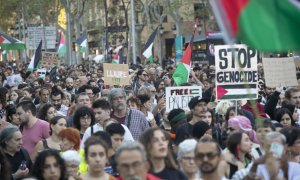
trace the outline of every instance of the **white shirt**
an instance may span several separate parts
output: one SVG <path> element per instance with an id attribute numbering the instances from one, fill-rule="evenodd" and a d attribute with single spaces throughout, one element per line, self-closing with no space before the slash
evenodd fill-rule
<path id="1" fill-rule="evenodd" d="M 288 180 L 299 180 L 300 178 L 300 164 L 293 162 L 288 162 Z M 270 179 L 269 175 L 268 170 L 265 164 L 261 164 L 263 165 L 258 165 L 256 175 L 257 173 L 257 176 L 261 177 L 265 180 L 270 180 Z M 283 178 L 283 171 L 280 169 L 277 177 L 282 178 Z"/>
<path id="2" fill-rule="evenodd" d="M 126 126 L 122 124 L 121 124 L 125 131 L 124 137 L 124 141 L 126 142 L 130 141 L 134 141 L 133 137 L 131 133 L 127 127 L 128 126 Z M 88 127 L 85 132 L 81 142 L 81 149 L 84 149 L 84 144 L 87 139 L 91 136 L 91 127 Z M 104 131 L 103 126 L 98 123 L 93 125 L 93 133 L 95 133 L 99 131 Z"/>

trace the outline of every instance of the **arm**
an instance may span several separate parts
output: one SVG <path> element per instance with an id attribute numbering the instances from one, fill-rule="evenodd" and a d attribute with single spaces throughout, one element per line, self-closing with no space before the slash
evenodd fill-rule
<path id="1" fill-rule="evenodd" d="M 279 98 L 280 92 L 279 92 L 276 90 L 270 97 L 270 98 L 266 103 L 264 109 L 266 114 L 267 113 L 269 115 L 271 119 L 274 119 L 274 112 L 276 108 Z"/>
<path id="2" fill-rule="evenodd" d="M 194 71 L 190 71 L 192 72 L 190 73 L 195 81 L 197 85 L 202 86 L 200 87 L 204 88 L 204 86 L 202 82 L 197 78 Z"/>
<path id="3" fill-rule="evenodd" d="M 42 140 L 40 141 L 39 141 L 35 147 L 31 156 L 31 159 L 34 163 L 36 156 L 37 158 L 38 153 L 42 151 L 44 148 L 43 149 L 43 144 Z"/>

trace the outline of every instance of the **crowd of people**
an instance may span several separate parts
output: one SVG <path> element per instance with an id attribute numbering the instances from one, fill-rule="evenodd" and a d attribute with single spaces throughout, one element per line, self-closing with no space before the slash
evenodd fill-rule
<path id="1" fill-rule="evenodd" d="M 179 108 L 167 112 L 165 88 L 175 86 L 172 77 L 176 67 L 172 65 L 162 68 L 159 64 L 129 65 L 130 84 L 125 86 L 110 86 L 105 84 L 102 64 L 87 61 L 79 65 L 54 67 L 44 78 L 38 77 L 36 71 L 26 73 L 26 68 L 1 67 L 0 106 L 0 179 L 7 180 L 29 179 L 48 180 L 149 180 L 222 180 L 229 179 L 240 180 L 244 179 L 300 180 L 300 109 L 300 87 L 269 87 L 264 84 L 263 69 L 259 63 L 259 98 L 243 102 L 231 101 L 216 101 L 215 68 L 206 64 L 193 66 L 188 81 L 181 86 L 197 86 L 202 89 L 202 96 L 193 97 L 188 103 L 189 112 Z M 22 78 L 13 82 L 9 82 L 14 74 Z"/>

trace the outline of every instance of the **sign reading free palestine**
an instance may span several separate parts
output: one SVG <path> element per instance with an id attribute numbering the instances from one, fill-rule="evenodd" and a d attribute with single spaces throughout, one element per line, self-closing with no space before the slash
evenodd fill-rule
<path id="1" fill-rule="evenodd" d="M 253 99 L 257 99 L 258 95 L 257 85 L 258 85 L 257 59 L 258 54 L 257 50 L 246 46 L 242 44 L 237 45 L 221 45 L 215 46 L 215 56 L 216 78 L 216 96 L 217 100 L 230 100 Z"/>

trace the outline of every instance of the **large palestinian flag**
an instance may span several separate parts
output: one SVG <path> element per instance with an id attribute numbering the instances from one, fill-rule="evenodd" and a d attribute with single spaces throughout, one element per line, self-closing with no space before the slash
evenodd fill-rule
<path id="1" fill-rule="evenodd" d="M 262 51 L 277 51 L 300 50 L 300 38 L 299 34 L 300 30 L 300 0 L 212 0 L 211 3 L 219 25 L 222 30 L 226 35 L 225 40 L 230 44 L 237 38 L 250 47 L 252 47 Z"/>
<path id="2" fill-rule="evenodd" d="M 152 31 L 152 33 L 149 37 L 145 45 L 144 52 L 143 51 L 143 56 L 147 58 L 150 63 L 153 63 L 153 55 L 152 51 L 154 42 L 157 32 L 157 28 L 158 29 L 157 27 L 153 33 Z"/>

